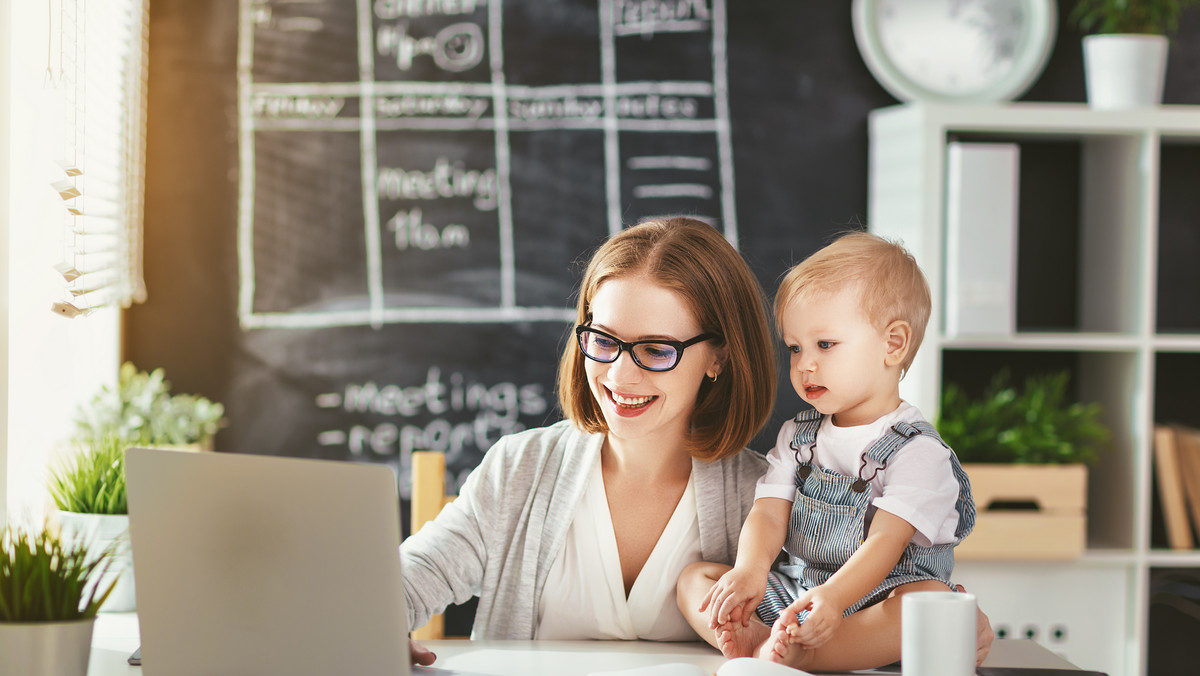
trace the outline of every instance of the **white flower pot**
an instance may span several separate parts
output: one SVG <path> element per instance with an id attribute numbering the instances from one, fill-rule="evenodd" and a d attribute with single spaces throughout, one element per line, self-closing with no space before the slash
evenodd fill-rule
<path id="1" fill-rule="evenodd" d="M 87 545 L 89 552 L 99 552 L 113 545 L 112 560 L 106 572 L 99 580 L 100 588 L 104 589 L 116 578 L 116 585 L 100 610 L 108 612 L 128 612 L 136 609 L 132 554 L 128 533 L 128 515 L 101 515 L 59 511 L 58 516 L 64 542 L 69 543 L 81 540 Z M 89 583 L 88 592 L 93 587 Z"/>
<path id="2" fill-rule="evenodd" d="M 25 676 L 87 676 L 94 623 L 94 619 L 65 622 L 0 623 L 0 674 L 11 674 Z"/>
<path id="3" fill-rule="evenodd" d="M 1088 104 L 1093 109 L 1115 110 L 1157 106 L 1161 104 L 1168 49 L 1168 39 L 1161 35 L 1101 34 L 1083 37 L 1085 79 Z"/>

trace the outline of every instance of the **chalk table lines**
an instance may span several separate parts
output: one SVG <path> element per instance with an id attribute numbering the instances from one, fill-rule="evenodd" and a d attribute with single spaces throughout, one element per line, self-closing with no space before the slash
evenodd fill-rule
<path id="1" fill-rule="evenodd" d="M 319 18 L 271 16 L 272 0 L 241 0 L 238 83 L 240 160 L 239 238 L 239 319 L 244 328 L 308 328 L 405 323 L 571 322 L 576 312 L 568 307 L 525 307 L 516 302 L 513 231 L 521 226 L 512 222 L 509 135 L 562 130 L 600 131 L 604 139 L 604 174 L 608 230 L 619 228 L 627 206 L 620 199 L 622 178 L 632 181 L 628 192 L 634 200 L 693 199 L 719 202 L 719 218 L 727 238 L 736 245 L 737 233 L 725 51 L 725 0 L 690 0 L 672 4 L 674 16 L 648 16 L 646 3 L 599 0 L 600 82 L 535 86 L 506 84 L 502 37 L 502 0 L 489 1 L 484 14 L 446 18 L 452 23 L 435 36 L 410 35 L 405 16 L 380 16 L 381 7 L 402 5 L 356 0 L 358 82 L 255 82 L 253 67 L 255 31 L 318 32 L 324 27 Z M 254 308 L 257 269 L 255 261 L 256 132 L 328 132 L 361 134 L 367 301 L 363 307 L 266 311 Z M 499 236 L 500 302 L 466 307 L 388 306 L 381 276 L 383 249 L 393 237 L 397 248 L 423 249 L 422 208 L 409 205 L 385 223 L 379 200 L 416 200 L 430 197 L 402 192 L 421 180 L 445 192 L 449 178 L 481 188 L 479 195 L 452 189 L 454 197 L 473 197 L 475 209 L 495 212 Z M 642 41 L 659 34 L 711 33 L 712 80 L 674 79 L 617 81 L 618 41 Z M 448 132 L 480 131 L 495 134 L 494 167 L 466 167 L 450 142 L 435 166 L 416 169 L 379 166 L 377 135 L 395 131 Z M 397 54 L 396 65 L 403 68 L 428 57 L 450 74 L 484 64 L 488 82 L 378 81 L 376 69 L 388 57 L 372 52 L 373 36 L 387 37 L 385 46 Z M 622 161 L 619 133 L 714 135 L 713 154 L 639 153 Z M 442 235 L 450 246 L 470 246 L 467 226 L 449 225 L 432 235 Z M 475 9 L 475 2 L 442 5 Z M 479 47 L 486 34 L 489 50 Z"/>

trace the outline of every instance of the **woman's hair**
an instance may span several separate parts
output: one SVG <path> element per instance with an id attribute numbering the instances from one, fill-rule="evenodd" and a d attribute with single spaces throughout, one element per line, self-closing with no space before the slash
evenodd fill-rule
<path id="1" fill-rule="evenodd" d="M 782 331 L 784 314 L 793 300 L 837 293 L 847 288 L 854 288 L 857 292 L 862 313 L 873 325 L 881 329 L 898 319 L 907 322 L 912 330 L 910 348 L 901 367 L 901 374 L 906 373 L 921 344 L 931 312 L 931 295 L 927 281 L 914 257 L 900 244 L 867 232 L 848 232 L 791 269 L 783 279 L 776 295 L 774 309 L 777 330 Z"/>
<path id="2" fill-rule="evenodd" d="M 715 383 L 703 378 L 691 419 L 691 431 L 685 445 L 689 453 L 700 460 L 715 460 L 741 452 L 766 421 L 773 408 L 776 389 L 773 340 L 767 321 L 765 294 L 742 257 L 716 229 L 700 220 L 682 217 L 646 220 L 611 237 L 594 253 L 581 283 L 578 301 L 578 324 L 591 322 L 590 304 L 600 286 L 609 279 L 644 276 L 682 296 L 703 331 L 718 335 L 712 345 L 727 348 L 727 359 Z M 565 415 L 586 432 L 606 432 L 608 427 L 589 386 L 583 357 L 576 340 L 569 340 L 560 362 L 557 387 L 560 405 Z"/>

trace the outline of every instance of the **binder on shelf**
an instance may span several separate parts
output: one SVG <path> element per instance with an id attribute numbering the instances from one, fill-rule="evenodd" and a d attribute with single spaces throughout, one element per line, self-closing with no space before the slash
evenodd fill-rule
<path id="1" fill-rule="evenodd" d="M 1168 540 L 1169 547 L 1176 550 L 1193 548 L 1193 539 L 1185 499 L 1183 479 L 1179 458 L 1176 429 L 1169 425 L 1156 425 L 1154 429 L 1154 448 L 1155 472 Z"/>
<path id="2" fill-rule="evenodd" d="M 945 308 L 945 336 L 950 337 L 1010 335 L 1016 331 L 1016 279 L 1019 188 L 1019 145 L 1012 143 L 975 143 L 953 142 L 947 145 Z"/>
<path id="3" fill-rule="evenodd" d="M 1196 536 L 1200 537 L 1200 430 L 1185 426 L 1176 426 L 1175 430 L 1178 459 L 1186 501 L 1190 512 L 1192 528 Z"/>

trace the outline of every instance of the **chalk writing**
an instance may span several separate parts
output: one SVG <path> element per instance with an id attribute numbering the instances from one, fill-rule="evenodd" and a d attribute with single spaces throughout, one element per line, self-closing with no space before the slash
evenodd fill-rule
<path id="1" fill-rule="evenodd" d="M 478 2 L 474 0 L 377 0 L 374 4 L 374 11 L 376 16 L 383 19 L 394 19 L 404 16 L 414 17 L 423 16 L 445 16 L 467 14 L 473 13 L 478 6 L 485 4 L 485 0 Z"/>
<path id="2" fill-rule="evenodd" d="M 615 0 L 614 11 L 616 17 L 614 31 L 617 35 L 638 34 L 651 37 L 655 32 L 705 30 L 711 18 L 709 8 L 704 0 Z"/>
<path id="3" fill-rule="evenodd" d="M 617 102 L 617 112 L 620 117 L 673 119 L 680 118 L 697 118 L 699 104 L 695 98 L 683 98 L 668 96 L 647 95 L 641 96 L 620 97 Z"/>
<path id="4" fill-rule="evenodd" d="M 269 118 L 292 119 L 329 119 L 337 117 L 345 105 L 345 97 L 339 97 L 271 94 L 267 93 L 257 93 L 252 98 L 253 111 L 256 116 Z"/>
<path id="5" fill-rule="evenodd" d="M 449 224 L 440 229 L 422 221 L 423 211 L 419 208 L 408 211 L 399 211 L 385 226 L 394 233 L 394 242 L 397 249 L 404 250 L 410 247 L 423 250 L 450 248 L 465 248 L 470 244 L 469 230 L 462 224 Z"/>
<path id="6" fill-rule="evenodd" d="M 449 94 L 440 96 L 429 96 L 411 95 L 391 97 L 381 96 L 375 100 L 375 110 L 377 115 L 384 118 L 424 116 L 438 116 L 461 117 L 476 121 L 486 113 L 490 105 L 490 98 Z"/>
<path id="7" fill-rule="evenodd" d="M 509 114 L 512 118 L 522 120 L 553 119 L 574 119 L 593 120 L 598 119 L 602 116 L 604 108 L 603 102 L 599 97 L 591 98 L 578 98 L 572 95 L 567 95 L 559 98 L 525 101 L 513 99 L 509 101 Z"/>
<path id="8" fill-rule="evenodd" d="M 497 204 L 497 177 L 494 169 L 479 170 L 465 169 L 462 162 L 452 162 L 444 156 L 437 159 L 432 170 L 426 171 L 381 166 L 378 171 L 377 189 L 379 198 L 392 199 L 420 199 L 429 200 L 442 198 L 471 197 L 476 208 L 482 210 L 494 210 Z"/>
<path id="9" fill-rule="evenodd" d="M 539 416 L 550 410 L 542 384 L 536 383 L 520 385 L 510 382 L 490 384 L 467 380 L 460 372 L 454 372 L 444 379 L 440 367 L 430 367 L 424 382 L 416 385 L 378 384 L 372 381 L 347 384 L 342 392 L 329 392 L 316 395 L 316 405 L 321 408 L 339 408 L 350 413 L 366 413 L 404 418 L 406 422 L 385 421 L 377 424 L 355 424 L 344 430 L 326 430 L 318 434 L 317 441 L 324 446 L 344 445 L 352 456 L 396 457 L 402 469 L 408 469 L 412 450 L 433 450 L 445 453 L 450 464 L 465 460 L 467 452 L 484 452 L 502 436 L 525 429 L 519 415 Z M 432 415 L 432 420 L 410 420 Z"/>
<path id="10" fill-rule="evenodd" d="M 549 406 L 541 384 L 534 383 L 520 386 L 509 382 L 502 382 L 489 386 L 480 382 L 466 382 L 463 375 L 458 372 L 451 373 L 447 382 L 442 381 L 441 369 L 435 366 L 428 369 L 425 382 L 419 385 L 403 386 L 388 384 L 381 386 L 372 381 L 347 384 L 343 393 L 326 393 L 317 398 L 322 407 L 340 407 L 349 412 L 370 413 L 411 417 L 424 412 L 439 415 L 450 412 L 482 410 L 500 415 L 502 419 L 513 420 L 519 415 L 539 415 L 546 412 Z"/>
<path id="11" fill-rule="evenodd" d="M 394 56 L 397 67 L 403 70 L 411 69 L 415 58 L 428 55 L 439 68 L 450 72 L 462 72 L 479 65 L 485 52 L 483 34 L 479 25 L 472 23 L 459 23 L 443 28 L 434 36 L 416 38 L 409 35 L 407 22 L 401 21 L 393 25 L 380 26 L 376 34 L 376 49 L 381 56 Z"/>

